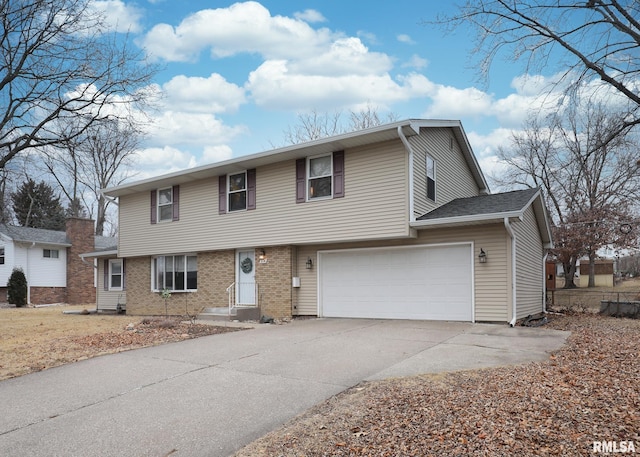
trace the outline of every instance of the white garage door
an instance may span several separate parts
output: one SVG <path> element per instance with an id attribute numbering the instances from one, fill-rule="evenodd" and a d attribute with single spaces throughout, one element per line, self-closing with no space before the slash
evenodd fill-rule
<path id="1" fill-rule="evenodd" d="M 443 320 L 473 321 L 471 245 L 465 244 L 429 247 L 420 246 L 408 248 L 372 249 L 320 252 L 319 293 L 319 315 L 326 317 L 343 317 L 366 318 Z"/>

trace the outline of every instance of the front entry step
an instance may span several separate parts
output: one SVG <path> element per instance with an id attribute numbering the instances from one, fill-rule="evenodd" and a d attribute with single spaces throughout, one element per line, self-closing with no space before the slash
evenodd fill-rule
<path id="1" fill-rule="evenodd" d="M 246 308 L 239 308 L 233 307 L 230 314 L 228 307 L 215 307 L 211 308 L 206 308 L 198 315 L 198 319 L 215 320 L 230 320 L 245 321 L 260 320 L 260 310 L 258 307 Z"/>

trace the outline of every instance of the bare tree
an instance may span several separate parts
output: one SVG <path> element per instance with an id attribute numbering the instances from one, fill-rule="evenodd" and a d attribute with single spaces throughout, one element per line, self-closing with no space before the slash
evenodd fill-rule
<path id="1" fill-rule="evenodd" d="M 0 0 L 0 170 L 20 152 L 34 148 L 62 145 L 73 138 L 65 137 L 56 127 L 75 121 L 79 128 L 72 130 L 77 137 L 96 121 L 119 111 L 145 102 L 147 95 L 141 88 L 148 84 L 155 70 L 144 61 L 143 52 L 130 50 L 127 38 L 108 32 L 100 15 L 89 8 L 89 0 Z"/>
<path id="2" fill-rule="evenodd" d="M 468 0 L 454 16 L 438 18 L 439 23 L 454 27 L 476 28 L 477 44 L 472 54 L 479 59 L 479 70 L 482 77 L 488 77 L 493 60 L 501 53 L 516 62 L 525 62 L 527 71 L 553 68 L 554 62 L 572 90 L 576 90 L 588 82 L 599 80 L 629 101 L 630 114 L 618 126 L 618 131 L 612 129 L 602 141 L 610 141 L 630 126 L 640 124 L 640 93 L 638 89 L 640 74 L 640 60 L 638 56 L 640 48 L 640 3 L 635 0 L 596 0 L 574 1 L 542 0 Z"/>
<path id="3" fill-rule="evenodd" d="M 499 157 L 508 166 L 505 172 L 497 181 L 501 186 L 540 187 L 544 190 L 554 225 L 554 237 L 557 246 L 555 253 L 564 266 L 567 281 L 565 287 L 572 287 L 576 262 L 582 255 L 588 255 L 592 266 L 598 249 L 606 245 L 621 245 L 629 238 L 618 236 L 620 225 L 634 221 L 633 206 L 640 193 L 640 179 L 638 163 L 635 159 L 637 147 L 628 127 L 608 142 L 601 141 L 615 131 L 620 131 L 620 124 L 624 122 L 624 114 L 608 112 L 603 106 L 587 103 L 585 107 L 576 102 L 571 104 L 567 110 L 551 116 L 543 122 L 533 117 L 522 132 L 513 133 L 511 149 L 500 148 L 498 152 Z M 590 274 L 590 284 L 594 281 Z"/>
<path id="4" fill-rule="evenodd" d="M 388 113 L 384 116 L 381 115 L 378 108 L 368 103 L 365 108 L 358 110 L 350 110 L 348 113 L 348 118 L 345 122 L 342 111 L 336 111 L 332 113 L 326 112 L 321 113 L 314 109 L 310 112 L 297 114 L 297 124 L 287 128 L 284 133 L 284 140 L 285 144 L 297 144 L 318 139 L 373 127 L 389 122 L 397 120 L 398 116 L 393 113 Z"/>
<path id="5" fill-rule="evenodd" d="M 118 185 L 131 175 L 134 154 L 141 139 L 141 132 L 134 123 L 115 119 L 105 119 L 95 122 L 80 135 L 68 135 L 75 139 L 65 141 L 64 147 L 48 149 L 44 163 L 50 174 L 56 181 L 70 203 L 69 210 L 82 213 L 85 207 L 96 222 L 95 235 L 103 235 L 109 206 L 113 203 L 102 194 L 101 189 Z M 68 126 L 63 131 L 68 131 L 75 126 Z M 82 214 L 71 214 L 77 216 Z"/>

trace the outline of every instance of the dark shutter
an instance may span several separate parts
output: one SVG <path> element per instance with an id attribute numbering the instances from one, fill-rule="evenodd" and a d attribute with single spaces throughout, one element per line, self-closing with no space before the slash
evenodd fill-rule
<path id="1" fill-rule="evenodd" d="M 103 277 L 103 289 L 106 291 L 110 290 L 109 289 L 109 261 L 108 259 L 104 259 L 103 264 L 103 270 L 104 268 Z"/>
<path id="2" fill-rule="evenodd" d="M 256 207 L 256 169 L 248 169 L 247 172 L 247 210 L 254 210 Z"/>
<path id="3" fill-rule="evenodd" d="M 306 188 L 305 183 L 306 179 L 306 159 L 298 159 L 296 162 L 296 203 L 302 203 L 306 201 Z"/>
<path id="4" fill-rule="evenodd" d="M 226 175 L 222 175 L 224 176 L 219 176 L 219 214 L 226 214 L 226 181 L 227 183 Z"/>
<path id="5" fill-rule="evenodd" d="M 126 261 L 123 257 L 122 262 L 122 289 L 125 290 L 126 290 L 126 271 L 125 269 Z"/>
<path id="6" fill-rule="evenodd" d="M 156 224 L 157 220 L 157 192 L 156 190 L 152 190 L 150 194 L 150 220 L 151 224 Z"/>
<path id="7" fill-rule="evenodd" d="M 175 185 L 172 189 L 173 198 L 172 207 L 173 214 L 172 215 L 172 220 L 174 221 L 178 221 L 179 219 L 179 203 L 180 189 L 179 185 Z"/>
<path id="8" fill-rule="evenodd" d="M 336 198 L 344 197 L 344 151 L 339 151 L 333 153 L 333 197 Z"/>

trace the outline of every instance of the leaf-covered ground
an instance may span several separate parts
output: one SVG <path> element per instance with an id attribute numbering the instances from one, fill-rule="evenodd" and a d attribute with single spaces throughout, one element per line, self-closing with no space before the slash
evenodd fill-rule
<path id="1" fill-rule="evenodd" d="M 236 457 L 263 456 L 449 456 L 571 456 L 594 455 L 594 442 L 611 441 L 640 449 L 640 321 L 587 315 L 551 316 L 549 327 L 573 332 L 565 346 L 543 362 L 499 368 L 396 379 L 361 384 L 319 405 L 238 452 Z"/>

